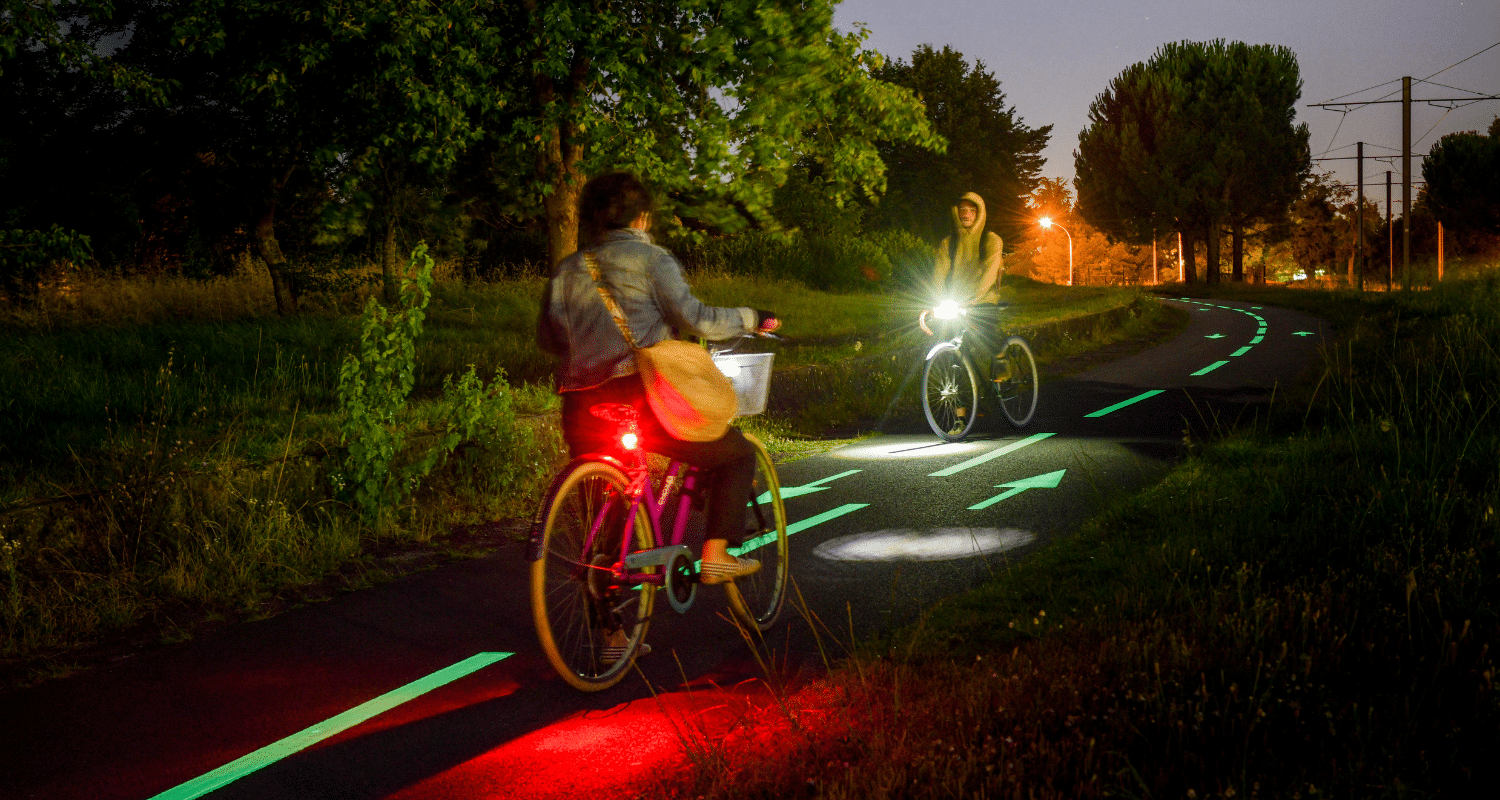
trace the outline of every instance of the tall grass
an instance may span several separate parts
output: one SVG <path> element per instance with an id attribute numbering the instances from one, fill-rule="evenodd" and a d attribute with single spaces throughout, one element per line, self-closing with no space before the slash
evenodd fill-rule
<path id="1" fill-rule="evenodd" d="M 1500 317 L 1500 276 L 1403 296 L 1261 291 L 1236 296 L 1299 305 L 1338 323 L 1342 338 L 1324 353 L 1324 375 L 1261 422 L 1204 444 L 1160 484 L 1121 501 L 1078 533 L 1020 562 L 980 590 L 944 603 L 906 633 L 870 647 L 790 706 L 811 711 L 767 713 L 766 728 L 739 734 L 744 744 L 716 774 L 690 773 L 667 793 L 708 797 L 1479 796 L 1494 783 L 1500 738 L 1495 651 L 1500 642 Z M 774 744 L 751 745 L 768 730 L 776 731 Z"/>
<path id="2" fill-rule="evenodd" d="M 485 382 L 504 371 L 519 419 L 510 431 L 464 445 L 388 525 L 368 526 L 339 499 L 330 479 L 344 459 L 336 387 L 339 366 L 358 341 L 357 311 L 372 286 L 317 296 L 294 318 L 274 316 L 265 275 L 247 267 L 238 276 L 214 281 L 106 279 L 78 282 L 0 320 L 0 486 L 0 662 L 36 665 L 132 629 L 172 631 L 181 615 L 255 613 L 272 597 L 363 563 L 383 547 L 425 542 L 458 527 L 525 517 L 562 452 L 551 385 L 552 362 L 534 344 L 541 278 L 522 278 L 472 285 L 440 279 L 417 344 L 414 397 L 404 420 L 415 448 L 439 439 L 442 380 L 473 365 Z M 819 292 L 794 281 L 703 272 L 694 277 L 700 296 L 710 303 L 771 308 L 787 319 L 779 363 L 841 369 L 854 376 L 837 398 L 797 399 L 798 379 L 784 377 L 788 413 L 755 423 L 787 445 L 878 415 L 889 399 L 863 384 L 904 366 L 895 359 L 908 345 L 918 306 L 884 293 Z M 1130 292 L 1017 286 L 1046 316 L 1059 317 L 1131 301 Z"/>

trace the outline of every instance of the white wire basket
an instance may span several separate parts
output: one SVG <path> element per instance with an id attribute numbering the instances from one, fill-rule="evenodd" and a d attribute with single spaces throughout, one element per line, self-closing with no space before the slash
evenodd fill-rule
<path id="1" fill-rule="evenodd" d="M 728 353 L 714 355 L 714 360 L 719 368 L 733 384 L 738 401 L 736 413 L 737 417 L 757 415 L 765 410 L 769 389 L 774 353 Z"/>

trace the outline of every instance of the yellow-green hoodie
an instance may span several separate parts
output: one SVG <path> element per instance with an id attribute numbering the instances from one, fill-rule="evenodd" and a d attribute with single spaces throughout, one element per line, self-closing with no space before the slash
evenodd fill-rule
<path id="1" fill-rule="evenodd" d="M 959 221 L 957 202 L 951 209 L 957 243 L 955 247 L 954 237 L 944 238 L 937 248 L 935 259 L 934 285 L 945 298 L 965 303 L 974 302 L 992 303 L 998 301 L 1002 267 L 1002 239 L 997 233 L 984 231 L 987 215 L 983 199 L 975 192 L 968 192 L 959 198 L 976 204 L 978 211 L 974 225 L 966 230 Z"/>

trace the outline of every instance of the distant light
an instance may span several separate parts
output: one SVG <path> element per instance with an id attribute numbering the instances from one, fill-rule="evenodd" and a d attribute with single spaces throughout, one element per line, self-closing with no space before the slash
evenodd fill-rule
<path id="1" fill-rule="evenodd" d="M 1050 228 L 1052 224 L 1052 220 L 1048 217 L 1043 216 L 1038 221 L 1040 226 L 1046 229 Z"/>
<path id="2" fill-rule="evenodd" d="M 621 442 L 625 450 L 633 450 L 637 448 L 638 444 L 638 434 L 631 432 L 627 432 L 621 436 Z"/>
<path id="3" fill-rule="evenodd" d="M 1015 529 L 971 528 L 940 528 L 931 530 L 890 529 L 839 537 L 823 542 L 814 549 L 814 556 L 833 561 L 891 562 L 919 562 L 952 560 L 985 556 L 1025 546 L 1035 540 L 1035 534 Z"/>

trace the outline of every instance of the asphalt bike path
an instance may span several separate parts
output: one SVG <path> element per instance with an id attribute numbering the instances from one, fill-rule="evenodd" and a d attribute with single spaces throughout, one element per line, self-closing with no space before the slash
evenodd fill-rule
<path id="1" fill-rule="evenodd" d="M 765 691 L 766 671 L 727 620 L 722 590 L 703 586 L 689 614 L 678 616 L 661 603 L 646 638 L 655 651 L 637 661 L 640 672 L 601 694 L 576 693 L 553 673 L 535 640 L 521 544 L 482 559 L 461 562 L 133 657 L 0 698 L 0 798 L 198 798 L 561 797 L 607 787 L 681 749 L 677 730 L 647 718 L 676 706 L 700 715 L 730 714 Z M 1116 495 L 1148 485 L 1168 469 L 1186 437 L 1203 437 L 1262 409 L 1312 364 L 1327 324 L 1296 312 L 1240 302 L 1169 300 L 1192 313 L 1189 326 L 1169 342 L 1042 387 L 1036 418 L 1020 432 L 991 409 L 964 443 L 941 443 L 919 414 L 888 424 L 887 433 L 779 468 L 789 522 L 791 573 L 798 591 L 762 649 L 775 683 L 816 674 L 846 643 L 909 623 L 935 601 L 980 584 L 1012 561 L 1071 531 Z"/>

